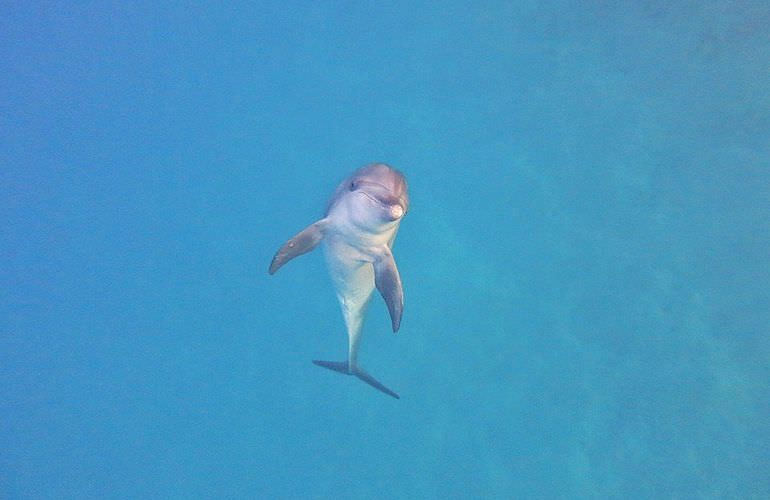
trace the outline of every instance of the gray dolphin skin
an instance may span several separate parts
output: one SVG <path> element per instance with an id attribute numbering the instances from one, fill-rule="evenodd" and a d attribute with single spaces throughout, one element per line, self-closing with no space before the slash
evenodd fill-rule
<path id="1" fill-rule="evenodd" d="M 304 229 L 286 242 L 276 253 L 269 267 L 269 274 L 273 274 L 288 261 L 312 250 L 322 243 L 326 261 L 343 314 L 349 340 L 347 361 L 338 362 L 314 360 L 313 364 L 345 374 L 354 376 L 388 395 L 398 399 L 398 394 L 384 386 L 361 368 L 358 363 L 358 353 L 365 311 L 375 287 L 381 294 L 388 308 L 394 333 L 399 329 L 403 308 L 403 292 L 400 276 L 391 251 L 401 219 L 408 212 L 409 200 L 405 178 L 399 171 L 383 163 L 375 163 L 357 169 L 337 187 L 327 206 L 325 216 Z"/>

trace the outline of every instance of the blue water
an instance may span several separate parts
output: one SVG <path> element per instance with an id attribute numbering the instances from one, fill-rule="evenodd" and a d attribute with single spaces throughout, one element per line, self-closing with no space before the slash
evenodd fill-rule
<path id="1" fill-rule="evenodd" d="M 770 10 L 766 1 L 642 2 L 439 2 L 210 2 L 4 2 L 0 8 L 0 498 L 769 498 L 770 486 Z M 310 359 L 344 359 L 347 341 L 339 309 L 319 251 L 292 261 L 273 277 L 266 273 L 272 255 L 287 238 L 319 217 L 335 185 L 353 169 L 374 161 L 386 161 L 406 173 L 412 201 L 394 248 L 407 296 L 401 331 L 394 336 L 383 301 L 376 296 L 369 309 L 361 358 L 367 370 L 402 396 L 397 402 L 356 380 L 312 366 Z"/>

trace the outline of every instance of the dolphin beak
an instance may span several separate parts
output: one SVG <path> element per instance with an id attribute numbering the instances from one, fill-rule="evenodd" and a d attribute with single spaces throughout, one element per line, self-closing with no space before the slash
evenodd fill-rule
<path id="1" fill-rule="evenodd" d="M 385 199 L 381 200 L 388 208 L 390 219 L 394 221 L 400 219 L 405 215 L 406 211 L 406 205 L 404 201 L 401 197 L 389 196 Z"/>
<path id="2" fill-rule="evenodd" d="M 390 216 L 392 220 L 397 220 L 404 216 L 404 210 L 401 204 L 395 204 L 390 206 Z"/>

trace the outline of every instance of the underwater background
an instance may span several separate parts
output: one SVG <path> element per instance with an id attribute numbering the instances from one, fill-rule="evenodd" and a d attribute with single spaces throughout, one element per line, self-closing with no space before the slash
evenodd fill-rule
<path id="1" fill-rule="evenodd" d="M 0 498 L 770 498 L 770 6 L 766 1 L 512 2 L 8 2 L 0 3 Z M 359 381 L 313 366 L 310 359 L 344 359 L 348 339 L 320 251 L 294 260 L 273 277 L 266 272 L 274 252 L 292 235 L 321 216 L 335 185 L 355 168 L 379 160 L 405 172 L 412 202 L 393 248 L 406 292 L 401 331 L 393 335 L 384 302 L 374 295 L 364 329 L 361 365 L 402 397 L 395 401 Z"/>

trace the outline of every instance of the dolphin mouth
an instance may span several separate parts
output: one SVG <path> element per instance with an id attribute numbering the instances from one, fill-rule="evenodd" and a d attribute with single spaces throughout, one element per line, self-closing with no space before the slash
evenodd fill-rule
<path id="1" fill-rule="evenodd" d="M 381 199 L 364 190 L 359 190 L 360 193 L 364 195 L 371 200 L 381 205 L 385 205 L 386 203 Z"/>
<path id="2" fill-rule="evenodd" d="M 393 211 L 393 207 L 400 207 L 400 213 L 402 214 L 406 212 L 404 205 L 405 205 L 402 199 L 393 195 L 382 196 L 378 196 L 367 191 L 363 189 L 358 190 L 367 197 L 389 211 Z M 381 186 L 379 183 L 375 185 Z"/>
<path id="3" fill-rule="evenodd" d="M 362 189 L 359 191 L 365 196 L 381 207 L 387 214 L 387 218 L 393 221 L 398 220 L 406 214 L 406 205 L 402 199 L 389 193 L 387 195 L 379 196 L 374 193 L 370 193 Z"/>

